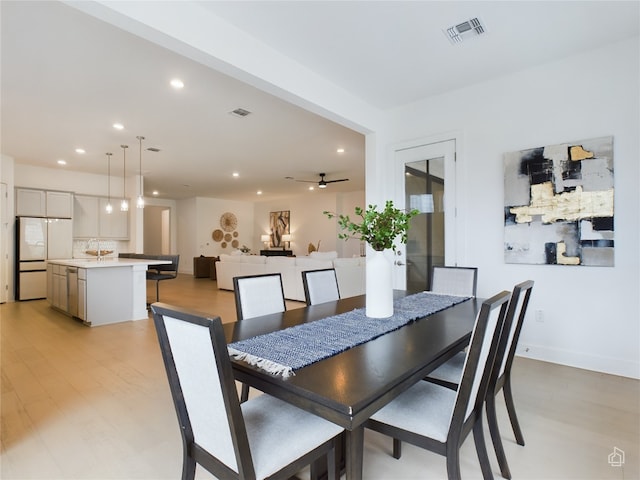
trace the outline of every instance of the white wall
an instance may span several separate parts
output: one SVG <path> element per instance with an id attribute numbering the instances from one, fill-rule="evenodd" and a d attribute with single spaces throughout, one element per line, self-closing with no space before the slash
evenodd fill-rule
<path id="1" fill-rule="evenodd" d="M 197 240 L 195 234 L 197 227 L 197 219 L 196 198 L 191 198 L 176 201 L 176 214 L 174 218 L 177 230 L 177 253 L 180 254 L 179 269 L 179 273 L 192 273 L 193 268 L 192 261 L 192 257 L 199 256 L 202 252 L 198 251 Z"/>
<path id="2" fill-rule="evenodd" d="M 333 194 L 328 187 L 326 191 L 316 191 L 287 199 L 260 202 L 255 204 L 254 251 L 264 248 L 260 241 L 260 235 L 269 233 L 269 213 L 275 211 L 289 210 L 291 222 L 290 229 L 292 237 L 291 248 L 296 256 L 308 255 L 308 246 L 310 242 L 317 246 L 320 241 L 320 251 L 337 251 L 340 257 L 350 257 L 354 255 L 359 255 L 359 244 L 356 240 L 342 241 L 337 238 L 337 228 L 335 219 L 330 219 L 321 212 L 325 211 L 352 214 L 355 206 L 364 206 L 364 191 L 359 191 L 346 194 Z"/>
<path id="3" fill-rule="evenodd" d="M 220 218 L 226 212 L 233 213 L 237 219 L 236 237 L 232 236 L 232 240 L 238 240 L 239 247 L 246 245 L 251 248 L 251 243 L 254 236 L 254 207 L 252 202 L 231 201 L 211 198 L 199 197 L 196 200 L 196 225 L 193 231 L 193 246 L 198 250 L 198 255 L 211 256 L 217 256 L 223 253 L 229 253 L 234 250 L 230 240 L 226 242 L 227 246 L 223 249 L 222 242 L 214 241 L 212 237 L 213 230 L 221 229 Z"/>
<path id="4" fill-rule="evenodd" d="M 416 103 L 390 112 L 390 142 L 397 143 L 450 131 L 462 131 L 462 141 L 458 148 L 458 192 L 462 192 L 462 204 L 457 206 L 465 212 L 463 230 L 467 232 L 462 258 L 479 268 L 478 295 L 486 297 L 530 277 L 536 283 L 519 347 L 521 355 L 589 369 L 640 378 L 639 234 L 638 195 L 640 113 L 639 42 L 636 38 L 584 54 Z M 615 196 L 615 268 L 504 264 L 503 256 L 503 153 L 512 151 L 609 135 L 614 137 Z M 541 311 L 542 321 L 536 321 L 534 313 Z"/>
<path id="5" fill-rule="evenodd" d="M 6 190 L 7 196 L 4 198 L 0 198 L 2 215 L 0 229 L 3 229 L 0 233 L 0 254 L 3 258 L 0 261 L 0 288 L 3 290 L 4 294 L 0 296 L 1 301 L 13 301 L 14 295 L 15 243 L 13 239 L 15 238 L 15 224 L 13 214 L 15 210 L 14 205 L 14 170 L 15 164 L 13 158 L 5 155 L 0 155 L 0 183 L 6 185 Z"/>

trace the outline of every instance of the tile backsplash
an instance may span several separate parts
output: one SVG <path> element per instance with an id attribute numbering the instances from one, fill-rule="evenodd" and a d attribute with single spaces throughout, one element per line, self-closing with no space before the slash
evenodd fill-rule
<path id="1" fill-rule="evenodd" d="M 73 258 L 96 258 L 86 253 L 86 250 L 97 250 L 99 244 L 94 240 L 90 241 L 84 240 L 73 240 Z M 105 256 L 108 258 L 117 258 L 120 251 L 124 252 L 121 247 L 127 248 L 128 242 L 122 242 L 115 240 L 101 240 L 99 242 L 100 250 L 110 250 L 113 252 Z"/>

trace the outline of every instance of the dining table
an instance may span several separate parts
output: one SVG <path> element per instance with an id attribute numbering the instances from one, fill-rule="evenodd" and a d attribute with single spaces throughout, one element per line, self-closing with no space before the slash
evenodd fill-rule
<path id="1" fill-rule="evenodd" d="M 363 470 L 364 424 L 374 413 L 468 345 L 476 317 L 483 299 L 471 298 L 457 304 L 415 320 L 397 329 L 299 369 L 289 376 L 276 375 L 232 356 L 232 366 L 236 380 L 344 427 L 344 467 L 347 480 L 361 480 Z M 362 295 L 224 324 L 225 335 L 228 344 L 264 335 L 365 307 L 366 297 Z M 395 289 L 393 299 L 401 299 L 410 293 Z"/>

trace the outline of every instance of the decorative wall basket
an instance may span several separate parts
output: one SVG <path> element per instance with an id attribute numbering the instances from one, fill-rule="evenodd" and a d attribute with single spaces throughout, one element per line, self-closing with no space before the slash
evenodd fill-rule
<path id="1" fill-rule="evenodd" d="M 220 225 L 222 229 L 226 232 L 230 232 L 234 231 L 237 227 L 237 217 L 233 213 L 229 212 L 225 212 L 220 219 Z"/>
<path id="2" fill-rule="evenodd" d="M 217 229 L 212 232 L 212 239 L 217 242 L 219 242 L 223 240 L 224 234 L 222 230 L 218 229 Z"/>

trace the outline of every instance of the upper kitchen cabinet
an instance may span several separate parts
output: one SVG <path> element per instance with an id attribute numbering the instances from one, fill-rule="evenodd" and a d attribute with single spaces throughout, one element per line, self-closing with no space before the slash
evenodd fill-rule
<path id="1" fill-rule="evenodd" d="M 45 191 L 32 189 L 20 188 L 15 188 L 16 200 L 16 216 L 46 217 L 46 195 Z"/>
<path id="2" fill-rule="evenodd" d="M 69 192 L 51 191 L 46 191 L 46 207 L 47 217 L 54 218 L 73 218 L 73 194 Z"/>
<path id="3" fill-rule="evenodd" d="M 72 218 L 73 208 L 73 196 L 72 192 L 52 191 L 17 187 L 15 190 L 16 194 L 16 216 L 46 217 L 55 218 Z"/>
<path id="4" fill-rule="evenodd" d="M 93 238 L 123 240 L 128 240 L 129 236 L 128 231 L 128 212 L 119 211 L 117 203 L 111 214 L 106 213 L 107 198 L 92 196 L 76 195 L 74 202 L 74 238 Z"/>
<path id="5" fill-rule="evenodd" d="M 128 240 L 129 238 L 128 230 L 129 216 L 128 211 L 124 212 L 119 209 L 117 203 L 111 214 L 106 213 L 106 206 L 108 202 L 108 198 L 99 198 L 99 238 L 109 238 L 121 240 Z"/>
<path id="6" fill-rule="evenodd" d="M 74 206 L 73 233 L 73 238 L 97 238 L 99 235 L 99 218 L 98 214 L 99 202 L 99 197 L 76 195 L 74 199 Z"/>

